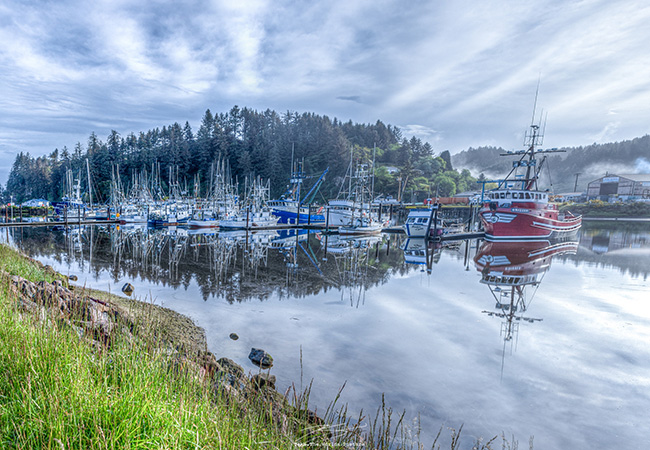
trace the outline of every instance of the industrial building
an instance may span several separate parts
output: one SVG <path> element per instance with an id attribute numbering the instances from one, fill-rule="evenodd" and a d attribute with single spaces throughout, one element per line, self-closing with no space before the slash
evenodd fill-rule
<path id="1" fill-rule="evenodd" d="M 650 174 L 638 174 L 618 175 L 608 174 L 589 183 L 587 189 L 587 200 L 592 200 L 597 199 L 608 202 L 621 201 L 650 200 Z"/>

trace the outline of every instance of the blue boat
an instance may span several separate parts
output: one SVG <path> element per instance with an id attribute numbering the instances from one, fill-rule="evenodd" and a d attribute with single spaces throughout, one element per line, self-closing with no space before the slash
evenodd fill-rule
<path id="1" fill-rule="evenodd" d="M 309 178 L 302 173 L 299 164 L 296 171 L 292 175 L 291 184 L 285 193 L 279 199 L 267 201 L 267 204 L 271 209 L 273 215 L 279 218 L 278 223 L 295 225 L 312 223 L 325 223 L 324 206 L 316 208 L 309 206 L 321 185 L 329 168 L 325 169 L 314 185 L 305 196 L 301 199 L 300 191 L 303 179 Z"/>

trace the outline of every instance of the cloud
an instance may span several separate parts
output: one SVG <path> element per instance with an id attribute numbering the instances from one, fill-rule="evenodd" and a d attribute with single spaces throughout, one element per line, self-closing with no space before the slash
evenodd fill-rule
<path id="1" fill-rule="evenodd" d="M 341 100 L 354 102 L 358 103 L 362 103 L 361 101 L 361 97 L 359 96 L 338 96 L 337 99 Z"/>
<path id="2" fill-rule="evenodd" d="M 453 153 L 472 146 L 495 145 L 511 148 L 521 145 L 521 133 L 529 122 L 537 82 L 541 75 L 539 107 L 550 113 L 545 145 L 560 147 L 634 138 L 649 133 L 646 118 L 650 112 L 650 68 L 643 58 L 649 36 L 650 5 L 635 0 L 623 0 L 614 4 L 598 0 L 568 3 L 555 0 L 516 4 L 493 0 L 479 4 L 465 0 L 450 2 L 415 2 L 406 8 L 398 0 L 309 2 L 298 5 L 286 0 L 249 0 L 242 2 L 187 0 L 177 4 L 158 0 L 145 4 L 131 0 L 57 1 L 44 9 L 40 3 L 8 0 L 0 4 L 0 109 L 4 124 L 0 132 L 0 155 L 26 151 L 36 155 L 86 140 L 91 130 L 104 137 L 114 128 L 123 135 L 186 120 L 197 125 L 204 110 L 227 111 L 235 104 L 260 109 L 308 111 L 366 124 L 381 120 Z"/>
<path id="3" fill-rule="evenodd" d="M 636 173 L 650 174 L 650 160 L 649 160 L 645 158 L 638 158 L 635 162 L 635 169 Z"/>

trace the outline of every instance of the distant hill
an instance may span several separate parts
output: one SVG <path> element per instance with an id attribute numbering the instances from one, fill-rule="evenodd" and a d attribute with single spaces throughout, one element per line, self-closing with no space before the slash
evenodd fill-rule
<path id="1" fill-rule="evenodd" d="M 541 178 L 541 182 L 545 187 L 549 187 L 555 192 L 573 192 L 577 173 L 579 173 L 577 191 L 584 191 L 588 183 L 608 173 L 621 174 L 650 173 L 650 134 L 642 137 L 620 142 L 601 144 L 593 144 L 588 146 L 571 148 L 561 148 L 567 153 L 549 154 Z M 457 170 L 468 169 L 475 177 L 481 174 L 490 179 L 501 178 L 506 175 L 512 166 L 513 157 L 503 157 L 499 156 L 505 149 L 493 147 L 480 147 L 468 149 L 452 156 L 453 165 Z"/>

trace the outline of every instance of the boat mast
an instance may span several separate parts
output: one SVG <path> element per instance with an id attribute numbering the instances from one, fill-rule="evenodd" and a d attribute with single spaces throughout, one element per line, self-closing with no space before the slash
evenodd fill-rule
<path id="1" fill-rule="evenodd" d="M 89 163 L 88 158 L 86 158 L 86 165 L 87 171 L 88 185 L 89 201 L 90 207 L 92 210 L 93 205 L 92 204 L 92 194 L 91 181 Z"/>

